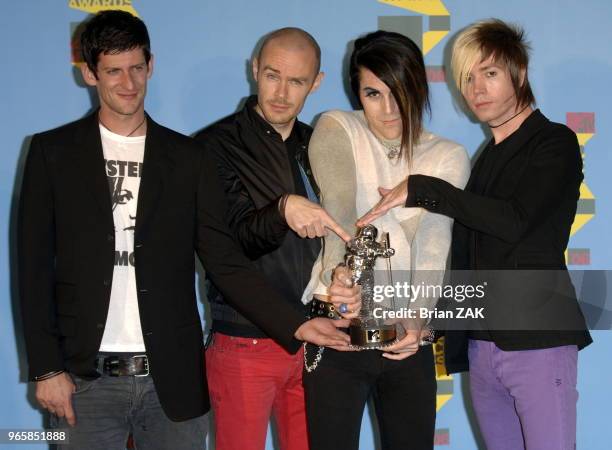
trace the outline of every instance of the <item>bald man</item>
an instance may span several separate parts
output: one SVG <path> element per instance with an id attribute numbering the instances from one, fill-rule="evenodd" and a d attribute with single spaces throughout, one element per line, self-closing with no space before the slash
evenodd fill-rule
<path id="1" fill-rule="evenodd" d="M 320 249 L 319 237 L 333 231 L 346 241 L 350 238 L 318 204 L 318 189 L 311 173 L 307 150 L 312 128 L 296 120 L 308 95 L 317 90 L 324 75 L 320 71 L 320 47 L 311 35 L 298 28 L 282 28 L 266 36 L 252 65 L 252 72 L 257 85 L 257 95 L 251 96 L 242 110 L 212 125 L 195 137 L 215 156 L 222 181 L 229 200 L 228 220 L 244 251 L 268 280 L 274 283 L 288 303 L 306 315 L 301 296 L 310 278 L 311 269 Z M 308 450 L 302 381 L 303 349 L 291 355 L 246 318 L 227 304 L 215 286 L 211 285 L 208 295 L 212 311 L 212 340 L 206 352 L 207 375 L 212 407 L 214 412 L 217 450 L 240 449 L 264 449 L 268 424 L 271 414 L 275 419 L 282 450 Z M 284 320 L 276 311 L 270 310 L 266 313 Z"/>

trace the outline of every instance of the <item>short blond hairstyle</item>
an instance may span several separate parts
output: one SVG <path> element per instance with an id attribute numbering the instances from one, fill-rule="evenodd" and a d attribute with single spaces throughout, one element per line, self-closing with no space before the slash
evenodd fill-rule
<path id="1" fill-rule="evenodd" d="M 492 57 L 495 62 L 507 68 L 520 106 L 526 106 L 536 102 L 528 80 L 529 46 L 524 37 L 524 32 L 520 27 L 506 23 L 498 19 L 489 19 L 472 24 L 461 32 L 456 39 L 453 45 L 451 60 L 451 68 L 454 80 L 459 91 L 464 94 L 467 87 L 466 83 L 473 66 Z M 522 77 L 523 70 L 525 75 Z"/>

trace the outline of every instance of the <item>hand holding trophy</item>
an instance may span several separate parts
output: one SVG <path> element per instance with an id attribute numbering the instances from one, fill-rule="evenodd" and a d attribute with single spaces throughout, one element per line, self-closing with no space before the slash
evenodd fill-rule
<path id="1" fill-rule="evenodd" d="M 377 258 L 386 258 L 389 277 L 391 277 L 390 259 L 396 251 L 389 246 L 389 234 L 385 234 L 381 242 L 377 242 L 378 231 L 376 227 L 370 224 L 358 230 L 357 236 L 347 244 L 347 252 L 345 256 L 345 262 L 352 275 L 352 282 L 361 286 L 362 300 L 362 306 L 357 318 L 352 319 L 349 329 L 351 340 L 351 345 L 363 349 L 381 349 L 395 342 L 397 338 L 395 324 L 384 317 L 380 318 L 380 314 L 375 315 L 374 289 L 375 283 L 374 269 Z M 385 310 L 395 310 L 393 297 L 384 300 L 380 307 L 381 313 Z"/>
<path id="2" fill-rule="evenodd" d="M 323 301 L 315 298 L 311 308 L 311 317 L 351 318 L 349 333 L 351 337 L 351 346 L 357 349 L 382 349 L 396 342 L 397 336 L 395 325 L 396 321 L 378 317 L 385 311 L 395 310 L 394 297 L 382 299 L 375 307 L 374 293 L 375 281 L 375 266 L 377 258 L 386 258 L 387 262 L 388 281 L 392 282 L 390 258 L 394 255 L 395 251 L 389 245 L 388 232 L 384 235 L 381 241 L 377 241 L 378 231 L 376 227 L 370 224 L 358 229 L 356 236 L 347 243 L 343 270 L 336 269 L 334 276 L 334 282 L 330 290 L 332 302 Z M 356 315 L 346 303 L 340 303 L 333 298 L 338 298 L 343 300 L 347 298 L 347 291 L 353 295 L 356 291 L 361 297 L 361 306 Z M 359 285 L 359 290 L 352 289 Z"/>

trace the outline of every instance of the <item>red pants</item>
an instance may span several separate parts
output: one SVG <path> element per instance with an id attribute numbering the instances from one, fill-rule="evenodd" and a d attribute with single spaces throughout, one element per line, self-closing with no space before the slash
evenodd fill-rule
<path id="1" fill-rule="evenodd" d="M 292 356 L 271 339 L 260 339 L 235 337 L 215 333 L 211 344 L 206 351 L 207 378 L 214 418 L 216 450 L 264 450 L 267 430 L 270 416 L 274 415 L 281 450 L 308 450 L 307 432 L 302 378 L 303 362 L 303 350 Z"/>

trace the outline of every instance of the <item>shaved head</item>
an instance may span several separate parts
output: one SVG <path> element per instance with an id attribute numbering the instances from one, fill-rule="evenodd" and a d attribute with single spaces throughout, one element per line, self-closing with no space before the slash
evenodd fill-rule
<path id="1" fill-rule="evenodd" d="M 253 77 L 257 84 L 257 103 L 256 110 L 285 140 L 289 136 L 297 116 L 301 111 L 308 95 L 317 90 L 324 75 L 320 70 L 320 47 L 310 34 L 299 28 L 283 28 L 270 33 L 263 38 L 256 57 L 252 60 L 252 69 Z"/>
<path id="2" fill-rule="evenodd" d="M 258 52 L 257 59 L 261 61 L 267 46 L 271 44 L 277 45 L 286 50 L 295 51 L 302 51 L 310 49 L 314 52 L 316 61 L 316 69 L 315 73 L 319 73 L 320 69 L 321 51 L 319 45 L 311 34 L 299 28 L 291 27 L 286 27 L 274 31 L 268 34 L 264 39 Z"/>

